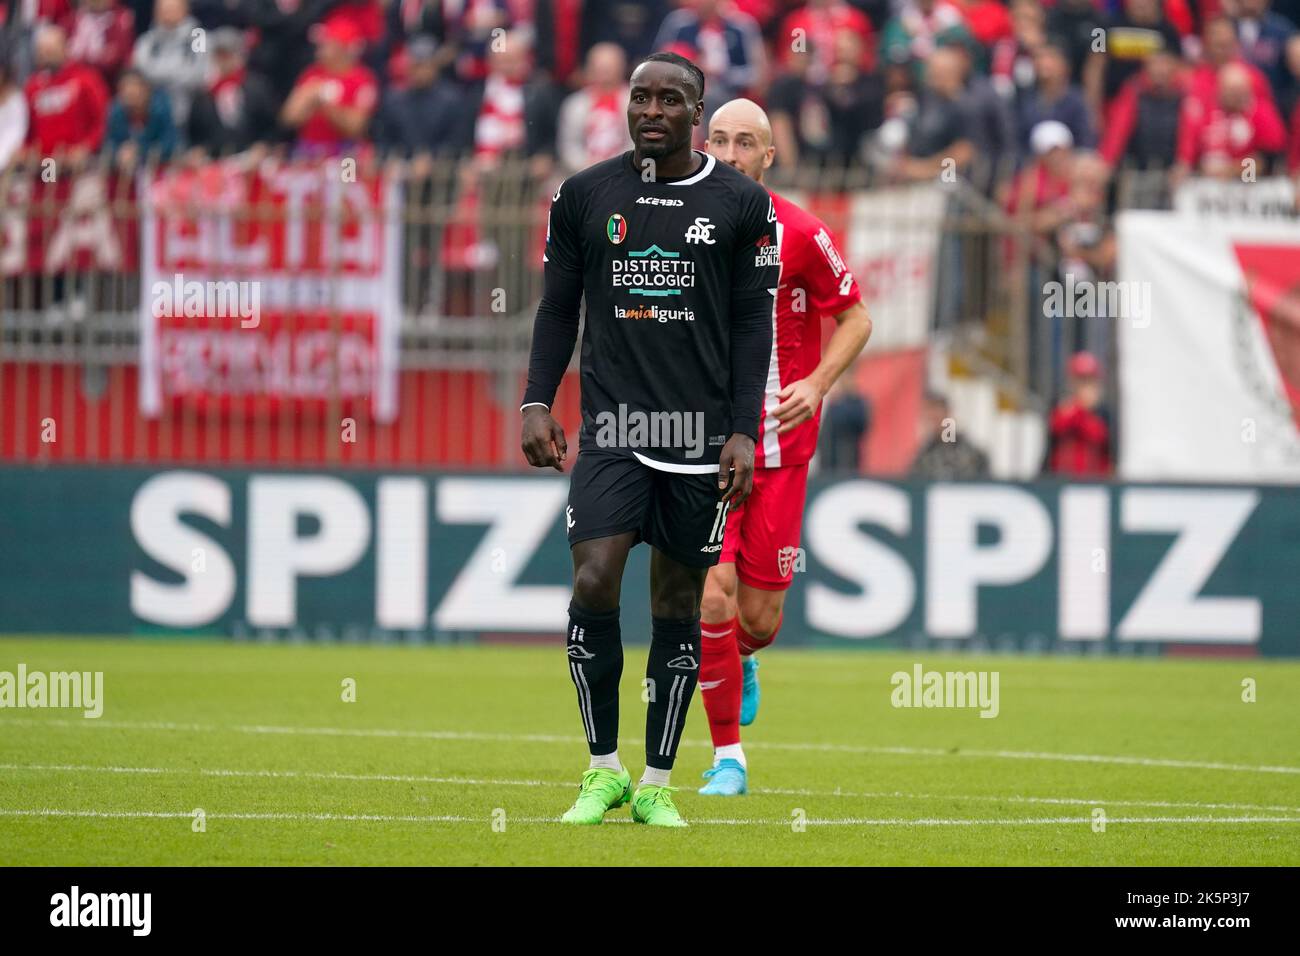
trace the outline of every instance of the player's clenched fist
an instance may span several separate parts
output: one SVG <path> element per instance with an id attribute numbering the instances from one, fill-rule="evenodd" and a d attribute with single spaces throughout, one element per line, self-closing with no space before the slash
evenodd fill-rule
<path id="1" fill-rule="evenodd" d="M 753 480 L 754 439 L 744 433 L 733 433 L 720 453 L 718 480 L 719 490 L 726 489 L 721 500 L 728 501 L 733 506 L 741 505 L 751 492 Z"/>
<path id="2" fill-rule="evenodd" d="M 553 467 L 560 472 L 567 453 L 567 444 L 563 429 L 545 407 L 540 405 L 531 405 L 523 409 L 521 446 L 528 462 L 535 467 Z"/>

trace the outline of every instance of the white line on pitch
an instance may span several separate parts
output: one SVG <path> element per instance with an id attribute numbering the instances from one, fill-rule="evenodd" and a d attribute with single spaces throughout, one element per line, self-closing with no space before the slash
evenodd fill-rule
<path id="1" fill-rule="evenodd" d="M 814 826 L 945 827 L 960 826 L 1026 826 L 1065 825 L 1092 826 L 1092 817 L 1051 817 L 1047 818 L 919 818 L 857 818 L 809 819 L 801 822 Z M 495 820 L 490 816 L 438 815 L 421 816 L 399 815 L 270 812 L 205 812 L 206 820 L 449 823 L 473 823 L 490 826 Z M 40 808 L 36 809 L 0 809 L 0 817 L 47 817 L 111 819 L 191 819 L 192 812 L 176 811 L 90 810 Z M 1251 816 L 1235 817 L 1191 816 L 1110 817 L 1107 824 L 1291 824 L 1300 823 L 1300 818 Z M 736 826 L 752 825 L 789 827 L 791 819 L 699 819 L 694 820 L 694 824 Z M 560 822 L 558 817 L 507 817 L 507 822 L 553 824 Z M 606 822 L 631 823 L 630 819 L 616 818 Z"/>
<path id="2" fill-rule="evenodd" d="M 781 742 L 759 741 L 745 744 L 748 749 L 849 753 L 871 755 L 930 756 L 1055 761 L 1123 765 L 1177 769 L 1213 770 L 1244 773 L 1300 774 L 1300 766 L 1248 765 L 1156 757 L 1059 753 L 1028 751 L 877 746 L 807 742 Z M 550 734 L 526 734 L 370 728 L 304 727 L 265 725 L 240 725 L 226 726 L 161 722 L 11 718 L 5 717 L 0 723 L 115 729 L 208 732 L 230 731 L 252 734 L 443 740 L 526 742 L 573 745 L 580 742 L 575 736 Z M 682 740 L 681 746 L 712 747 L 707 740 Z M 639 739 L 619 742 L 640 743 Z"/>
<path id="3" fill-rule="evenodd" d="M 48 765 L 0 764 L 0 770 L 12 771 L 133 774 L 185 774 L 214 777 L 331 780 L 354 782 L 390 782 L 472 786 L 552 787 L 571 789 L 576 785 L 571 781 L 446 777 L 426 775 L 348 773 L 332 771 L 250 770 L 211 768 L 169 768 L 54 764 Z M 1058 805 L 1156 807 L 1170 809 L 1212 809 L 1283 813 L 1300 813 L 1300 807 L 1256 804 L 1094 799 L 1066 797 L 1045 797 L 919 793 L 896 791 L 878 791 L 817 790 L 798 788 L 754 788 L 751 793 L 761 795 L 862 799 L 892 799 L 947 800 Z"/>

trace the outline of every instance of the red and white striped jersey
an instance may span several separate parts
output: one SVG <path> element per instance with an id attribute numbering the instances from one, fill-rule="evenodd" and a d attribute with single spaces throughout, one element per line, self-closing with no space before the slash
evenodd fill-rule
<path id="1" fill-rule="evenodd" d="M 786 434 L 777 435 L 779 423 L 772 413 L 781 402 L 776 396 L 781 388 L 812 373 L 821 359 L 821 318 L 836 315 L 858 302 L 862 296 L 856 281 L 836 247 L 827 227 L 815 216 L 778 195 L 772 194 L 776 214 L 781 266 L 780 280 L 775 305 L 773 345 L 765 393 L 761 431 L 755 450 L 755 467 L 776 467 L 806 464 L 815 452 L 821 413 L 820 405 L 814 417 Z"/>

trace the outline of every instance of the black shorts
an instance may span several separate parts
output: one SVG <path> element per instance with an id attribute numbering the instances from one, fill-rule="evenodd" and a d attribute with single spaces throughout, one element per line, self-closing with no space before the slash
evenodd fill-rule
<path id="1" fill-rule="evenodd" d="M 693 567 L 712 567 L 718 563 L 725 534 L 728 503 L 721 502 L 716 470 L 706 473 L 675 473 L 647 466 L 629 454 L 584 450 L 579 453 L 571 477 L 566 520 L 569 545 L 589 539 L 636 531 L 635 542 L 644 541 L 681 564 Z"/>

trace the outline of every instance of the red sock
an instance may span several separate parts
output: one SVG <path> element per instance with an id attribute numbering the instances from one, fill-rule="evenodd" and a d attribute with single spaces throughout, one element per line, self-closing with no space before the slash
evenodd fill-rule
<path id="1" fill-rule="evenodd" d="M 771 635 L 765 638 L 758 638 L 748 633 L 739 623 L 736 618 L 736 641 L 739 652 L 742 656 L 748 656 L 767 647 L 774 641 L 783 620 L 783 614 L 779 619 Z"/>
<path id="2" fill-rule="evenodd" d="M 721 624 L 701 624 L 702 651 L 699 684 L 715 748 L 740 743 L 739 718 L 742 694 L 742 673 L 736 638 L 738 626 L 738 619 L 734 617 Z"/>

